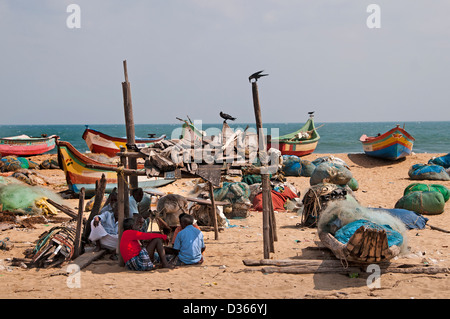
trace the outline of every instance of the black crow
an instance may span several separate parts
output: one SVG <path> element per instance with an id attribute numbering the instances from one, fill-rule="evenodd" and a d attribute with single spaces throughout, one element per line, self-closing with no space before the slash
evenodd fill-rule
<path id="1" fill-rule="evenodd" d="M 249 77 L 249 81 L 250 83 L 252 79 L 255 79 L 255 83 L 260 77 L 265 76 L 269 75 L 267 74 L 260 74 L 264 71 L 262 70 L 253 74 Z"/>
<path id="2" fill-rule="evenodd" d="M 231 115 L 224 113 L 221 110 L 220 114 L 220 117 L 224 119 L 226 123 L 227 120 L 231 120 L 232 121 L 236 120 L 236 118 L 231 116 Z"/>

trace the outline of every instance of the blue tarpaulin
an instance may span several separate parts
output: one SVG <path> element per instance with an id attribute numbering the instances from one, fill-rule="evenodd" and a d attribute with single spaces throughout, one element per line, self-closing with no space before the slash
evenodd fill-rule
<path id="1" fill-rule="evenodd" d="M 382 225 L 376 224 L 367 220 L 361 219 L 352 222 L 348 224 L 337 230 L 334 236 L 339 241 L 344 244 L 346 244 L 356 231 L 358 229 L 362 226 L 369 228 L 378 229 L 385 229 L 388 241 L 388 246 L 390 247 L 394 245 L 400 246 L 403 242 L 403 236 L 398 232 L 394 230 L 388 225 Z"/>

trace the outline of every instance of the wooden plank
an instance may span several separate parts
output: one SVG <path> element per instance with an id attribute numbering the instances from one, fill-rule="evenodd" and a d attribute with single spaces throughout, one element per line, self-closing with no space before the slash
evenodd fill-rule
<path id="1" fill-rule="evenodd" d="M 87 252 L 81 255 L 69 263 L 69 265 L 71 264 L 75 264 L 79 266 L 81 270 L 82 269 L 84 268 L 94 261 L 102 257 L 106 252 L 106 250 L 102 250 L 98 251 L 95 251 Z"/>
<path id="2" fill-rule="evenodd" d="M 120 253 L 120 242 L 123 231 L 123 223 L 125 214 L 124 209 L 125 211 L 125 201 L 124 197 L 125 189 L 126 183 L 125 185 L 124 175 L 117 173 L 117 182 L 118 200 L 117 205 L 118 203 L 118 240 L 116 250 L 118 256 L 118 260 L 119 266 L 124 266 L 125 264 L 122 257 Z M 123 155 L 120 159 L 120 165 L 122 165 L 125 159 Z M 128 202 L 128 197 L 127 200 Z"/>
<path id="3" fill-rule="evenodd" d="M 68 207 L 64 205 L 59 204 L 50 199 L 46 199 L 46 201 L 72 218 L 76 219 L 78 215 Z"/>
<path id="4" fill-rule="evenodd" d="M 217 217 L 216 206 L 214 198 L 213 189 L 213 183 L 210 181 L 208 181 L 209 187 L 209 191 L 211 202 L 211 212 L 213 216 L 211 216 L 213 220 L 213 223 L 215 235 L 215 240 L 218 240 L 218 228 Z"/>
<path id="5" fill-rule="evenodd" d="M 81 235 L 83 223 L 84 200 L 85 198 L 85 188 L 81 188 L 79 195 L 78 213 L 76 231 L 74 242 L 74 251 L 73 258 L 77 258 L 80 255 L 81 251 Z"/>

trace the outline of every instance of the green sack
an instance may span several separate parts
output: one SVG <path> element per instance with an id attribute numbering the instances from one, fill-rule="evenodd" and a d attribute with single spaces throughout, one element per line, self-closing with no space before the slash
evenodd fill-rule
<path id="1" fill-rule="evenodd" d="M 356 179 L 353 177 L 347 184 L 350 188 L 353 191 L 357 191 L 359 189 L 359 185 Z"/>
<path id="2" fill-rule="evenodd" d="M 413 183 L 406 187 L 403 195 L 406 195 L 412 192 L 417 191 L 436 191 L 440 192 L 443 196 L 444 198 L 445 203 L 449 200 L 450 196 L 450 190 L 446 187 L 442 185 L 438 184 L 429 184 L 431 185 L 420 183 Z"/>
<path id="3" fill-rule="evenodd" d="M 415 191 L 406 195 L 399 199 L 395 205 L 395 208 L 400 208 L 408 210 L 413 211 L 420 214 L 433 215 L 440 214 L 444 211 L 445 201 L 443 196 L 440 192 L 434 191 Z"/>

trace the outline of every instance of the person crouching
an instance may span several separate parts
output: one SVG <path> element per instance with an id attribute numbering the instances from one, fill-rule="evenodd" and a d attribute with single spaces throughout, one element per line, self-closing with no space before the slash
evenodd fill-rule
<path id="1" fill-rule="evenodd" d="M 159 233 L 147 233 L 134 230 L 133 227 L 135 222 L 133 218 L 128 218 L 124 220 L 123 225 L 124 231 L 123 231 L 120 243 L 120 252 L 127 269 L 139 271 L 147 271 L 156 268 L 155 263 L 161 262 L 162 268 L 174 268 L 167 263 L 163 244 L 163 240 L 167 242 L 167 236 Z M 141 247 L 140 241 L 149 241 L 147 245 Z M 157 252 L 157 256 L 155 256 L 155 252 Z"/>

